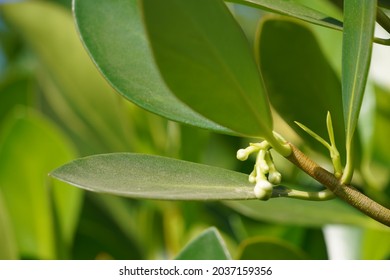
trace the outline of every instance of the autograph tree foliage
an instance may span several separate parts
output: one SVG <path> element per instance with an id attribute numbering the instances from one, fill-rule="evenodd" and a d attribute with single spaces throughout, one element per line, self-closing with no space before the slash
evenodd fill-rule
<path id="1" fill-rule="evenodd" d="M 253 152 L 258 152 L 254 170 L 249 177 L 249 182 L 256 184 L 254 189 L 255 197 L 266 200 L 273 196 L 285 196 L 300 197 L 292 194 L 293 190 L 287 189 L 287 195 L 276 194 L 272 185 L 280 185 L 281 175 L 276 170 L 269 150 L 273 148 L 343 199 L 378 221 L 390 225 L 390 211 L 384 207 L 374 205 L 373 201 L 357 192 L 349 192 L 353 173 L 352 160 L 352 142 L 362 101 L 368 71 L 373 40 L 373 31 L 377 2 L 345 1 L 344 16 L 341 90 L 336 76 L 327 64 L 309 31 L 292 20 L 277 18 L 268 19 L 259 26 L 255 43 L 258 47 L 257 60 L 243 31 L 223 1 L 182 1 L 176 0 L 160 2 L 146 0 L 125 4 L 139 9 L 142 15 L 139 19 L 143 24 L 136 24 L 146 35 L 153 60 L 169 91 L 193 110 L 208 119 L 242 136 L 264 139 L 263 145 L 257 148 L 252 145 L 236 155 L 243 161 Z M 322 114 L 334 111 L 339 119 L 342 115 L 339 103 L 342 96 L 346 135 L 340 128 L 335 131 L 346 140 L 346 166 L 344 174 L 335 142 L 330 152 L 337 175 L 324 172 L 318 175 L 319 166 L 306 164 L 308 159 L 282 137 L 274 132 L 269 99 L 276 99 L 278 104 L 287 102 L 293 111 L 304 101 L 297 98 L 304 94 L 318 96 L 313 99 L 324 99 L 321 110 L 313 107 L 317 112 L 309 113 L 310 117 L 292 113 L 288 114 L 280 105 L 276 107 L 287 120 L 291 117 L 302 117 L 302 122 L 316 114 L 320 120 Z M 86 168 L 78 161 L 69 164 L 74 168 L 60 168 L 51 174 L 55 177 L 87 189 L 110 192 L 122 187 L 121 195 L 132 196 L 133 190 L 149 180 L 143 176 L 136 177 L 131 172 L 127 173 L 129 178 L 120 182 L 111 176 L 112 171 L 103 172 L 97 169 L 96 158 L 84 159 L 96 169 Z M 267 49 L 274 46 L 285 45 L 272 36 L 277 28 L 290 30 L 294 40 L 307 47 L 307 54 L 313 53 L 314 61 L 307 57 L 311 64 L 299 66 L 306 71 L 313 69 L 312 75 L 331 82 L 329 86 L 324 86 L 324 93 L 314 87 L 320 87 L 320 82 L 311 87 L 312 78 L 288 77 L 286 81 L 294 81 L 291 86 L 282 80 L 292 72 L 299 72 L 299 67 L 293 70 L 277 70 L 285 65 L 277 63 L 272 72 L 272 58 L 277 56 Z M 82 38 L 86 38 L 85 44 L 97 65 L 108 60 L 111 54 L 101 52 L 99 43 L 106 40 L 104 30 L 99 33 L 90 28 L 84 19 L 95 15 L 90 12 L 88 1 L 75 1 L 75 16 Z M 171 186 L 175 188 L 175 172 L 171 171 L 172 178 L 159 175 L 159 170 L 166 174 L 165 166 L 173 166 L 174 162 L 152 159 L 156 163 L 154 177 L 172 181 Z M 204 185 L 208 185 L 207 199 L 221 199 L 209 189 L 215 188 L 213 180 L 199 183 L 191 181 L 195 193 L 199 193 Z M 115 165 L 118 170 L 140 166 L 118 159 L 108 162 L 103 161 L 100 165 Z M 110 178 L 99 178 L 98 182 L 86 179 L 90 173 L 102 174 Z M 334 143 L 334 130 L 330 120 L 326 130 Z M 300 63 L 283 59 L 289 67 Z M 279 83 L 273 80 L 278 76 L 285 88 L 278 88 Z M 116 86 L 114 75 L 110 74 L 106 76 Z M 178 163 L 178 170 L 186 168 L 187 163 Z M 165 198 L 156 189 L 154 198 Z M 300 50 L 290 45 L 289 50 L 296 53 Z M 133 96 L 133 91 L 126 91 L 125 96 Z M 305 130 L 313 136 L 313 132 L 304 125 Z M 183 195 L 188 196 L 186 188 L 182 187 Z M 153 183 L 148 188 L 159 189 Z M 267 88 L 273 96 L 268 98 Z M 244 193 L 241 199 L 249 199 Z M 316 136 L 317 140 L 322 141 L 321 136 Z M 264 34 L 271 29 L 271 35 Z M 325 77 L 320 74 L 329 71 Z M 118 25 L 117 29 L 122 30 L 122 25 Z M 180 175 L 185 181 L 190 179 Z M 188 195 L 196 200 L 196 195 Z M 265 62 L 266 56 L 271 62 Z M 123 155 L 130 158 L 135 155 Z M 192 171 L 190 167 L 184 173 Z M 203 177 L 201 171 L 197 176 Z"/>
<path id="2" fill-rule="evenodd" d="M 364 241 L 358 258 L 387 258 L 390 253 L 390 242 L 383 242 L 381 251 L 370 251 L 370 242 L 387 235 L 390 224 L 389 195 L 390 175 L 388 171 L 390 148 L 382 144 L 390 125 L 390 99 L 389 88 L 368 79 L 372 52 L 376 45 L 386 45 L 388 40 L 375 37 L 374 28 L 376 20 L 389 32 L 390 28 L 386 1 L 345 0 L 342 9 L 325 0 L 306 6 L 307 1 L 231 0 L 138 0 L 73 0 L 73 15 L 67 7 L 47 0 L 1 5 L 2 18 L 18 37 L 3 35 L 3 44 L 8 63 L 18 70 L 5 77 L 2 87 L 3 92 L 18 92 L 20 99 L 2 97 L 9 106 L 1 109 L 4 126 L 0 146 L 0 209 L 0 234 L 11 244 L 0 252 L 2 258 L 88 258 L 97 256 L 102 245 L 113 258 L 154 258 L 159 246 L 171 257 L 182 259 L 326 258 L 325 244 L 320 228 L 335 224 L 360 228 Z M 11 174 L 14 169 L 28 170 L 28 158 L 34 158 L 33 149 L 42 156 L 59 153 L 56 159 L 36 166 L 34 181 L 18 182 Z M 36 204 L 44 215 L 40 225 L 34 216 L 27 225 L 20 222 L 22 213 L 15 210 L 22 202 L 24 216 Z M 123 253 L 116 242 L 118 235 L 135 254 L 131 257 Z M 112 238 L 104 238 L 96 233 L 108 226 L 113 227 Z M 17 200 L 17 192 L 30 192 L 29 204 Z M 39 134 L 54 140 L 39 149 Z M 182 249 L 194 232 L 209 227 Z M 206 207 L 211 207 L 218 217 L 208 223 L 203 221 L 212 219 Z M 374 105 L 364 107 L 366 100 L 380 100 Z M 19 136 L 30 140 L 30 146 L 24 146 Z M 45 181 L 38 174 L 47 172 L 50 176 Z M 309 249 L 309 243 L 316 243 L 318 251 Z M 257 247 L 274 253 L 265 256 Z M 28 83 L 40 89 L 31 93 Z M 13 185 L 24 185 L 26 190 L 17 190 Z M 152 237 L 158 230 L 165 232 L 162 236 Z M 25 242 L 29 233 L 35 242 Z M 98 214 L 102 213 L 103 221 L 97 223 Z M 97 224 L 95 229 L 88 228 L 87 224 Z M 224 239 L 215 227 L 222 228 Z M 53 189 L 49 196 L 42 190 Z M 295 237 L 288 241 L 289 232 Z M 40 232 L 42 227 L 51 229 Z"/>

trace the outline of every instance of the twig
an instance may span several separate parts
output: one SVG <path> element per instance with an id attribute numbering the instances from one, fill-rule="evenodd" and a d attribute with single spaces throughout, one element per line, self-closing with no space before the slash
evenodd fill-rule
<path id="1" fill-rule="evenodd" d="M 337 196 L 365 214 L 379 222 L 390 227 L 390 209 L 387 208 L 374 201 L 360 192 L 352 186 L 343 184 L 331 173 L 319 166 L 319 165 L 309 158 L 290 142 L 292 153 L 286 157 L 287 159 L 306 173 L 313 178 L 325 186 Z"/>

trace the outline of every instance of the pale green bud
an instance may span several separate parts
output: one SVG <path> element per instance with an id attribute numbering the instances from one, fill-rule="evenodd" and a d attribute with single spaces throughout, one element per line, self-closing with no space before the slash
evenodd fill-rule
<path id="1" fill-rule="evenodd" d="M 255 187 L 254 189 L 254 193 L 256 197 L 257 198 L 261 200 L 267 200 L 268 198 L 267 199 L 268 195 L 268 192 L 263 189 Z"/>
<path id="2" fill-rule="evenodd" d="M 243 161 L 247 160 L 249 155 L 249 154 L 246 149 L 239 149 L 237 152 L 236 157 L 238 160 Z"/>
<path id="3" fill-rule="evenodd" d="M 268 181 L 271 183 L 275 185 L 279 185 L 281 182 L 282 177 L 281 174 L 277 171 L 273 171 L 275 172 L 270 172 L 268 176 Z"/>
<path id="4" fill-rule="evenodd" d="M 257 178 L 256 180 L 256 174 L 255 169 L 254 172 L 253 170 L 249 176 L 249 182 L 252 183 L 256 183 Z"/>
<path id="5" fill-rule="evenodd" d="M 273 188 L 272 184 L 266 180 L 260 180 L 259 182 L 258 180 L 254 188 L 254 193 L 257 198 L 263 200 L 267 200 L 271 197 Z"/>

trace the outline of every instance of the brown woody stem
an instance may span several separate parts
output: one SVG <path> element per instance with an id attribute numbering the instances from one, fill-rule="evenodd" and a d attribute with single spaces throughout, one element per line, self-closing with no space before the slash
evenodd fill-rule
<path id="1" fill-rule="evenodd" d="M 390 210 L 369 198 L 350 185 L 343 184 L 331 173 L 319 166 L 319 165 L 309 158 L 290 142 L 292 152 L 286 158 L 310 176 L 325 186 L 337 196 L 365 214 L 379 222 L 390 227 Z"/>

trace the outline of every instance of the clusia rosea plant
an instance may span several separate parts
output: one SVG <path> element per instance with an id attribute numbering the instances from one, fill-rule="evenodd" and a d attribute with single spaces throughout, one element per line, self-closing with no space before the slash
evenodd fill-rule
<path id="1" fill-rule="evenodd" d="M 375 37 L 374 28 L 376 21 L 390 31 L 390 22 L 385 13 L 387 1 L 344 0 L 344 15 L 341 21 L 296 3 L 282 1 L 242 0 L 230 1 L 274 13 L 261 17 L 252 45 L 223 0 L 108 1 L 76 0 L 74 4 L 74 16 L 82 41 L 99 70 L 121 95 L 143 108 L 171 120 L 225 134 L 249 138 L 251 143 L 239 150 L 236 156 L 240 161 L 255 155 L 253 172 L 245 174 L 210 166 L 173 159 L 143 154 L 119 153 L 96 155 L 76 160 L 54 170 L 51 176 L 84 189 L 129 197 L 177 200 L 245 200 L 252 199 L 267 200 L 282 197 L 309 200 L 327 200 L 338 197 L 379 222 L 390 227 L 390 210 L 370 198 L 353 186 L 353 176 L 359 168 L 357 127 L 368 75 L 373 44 L 389 44 L 388 40 Z M 322 51 L 309 25 L 332 29 L 342 35 L 341 80 Z M 288 186 L 273 160 L 275 153 L 285 158 L 324 186 L 321 191 L 305 191 Z M 278 114 L 309 148 L 320 149 L 318 144 L 325 146 L 333 169 L 328 170 L 318 164 L 291 142 L 283 131 L 276 131 L 274 118 Z"/>

